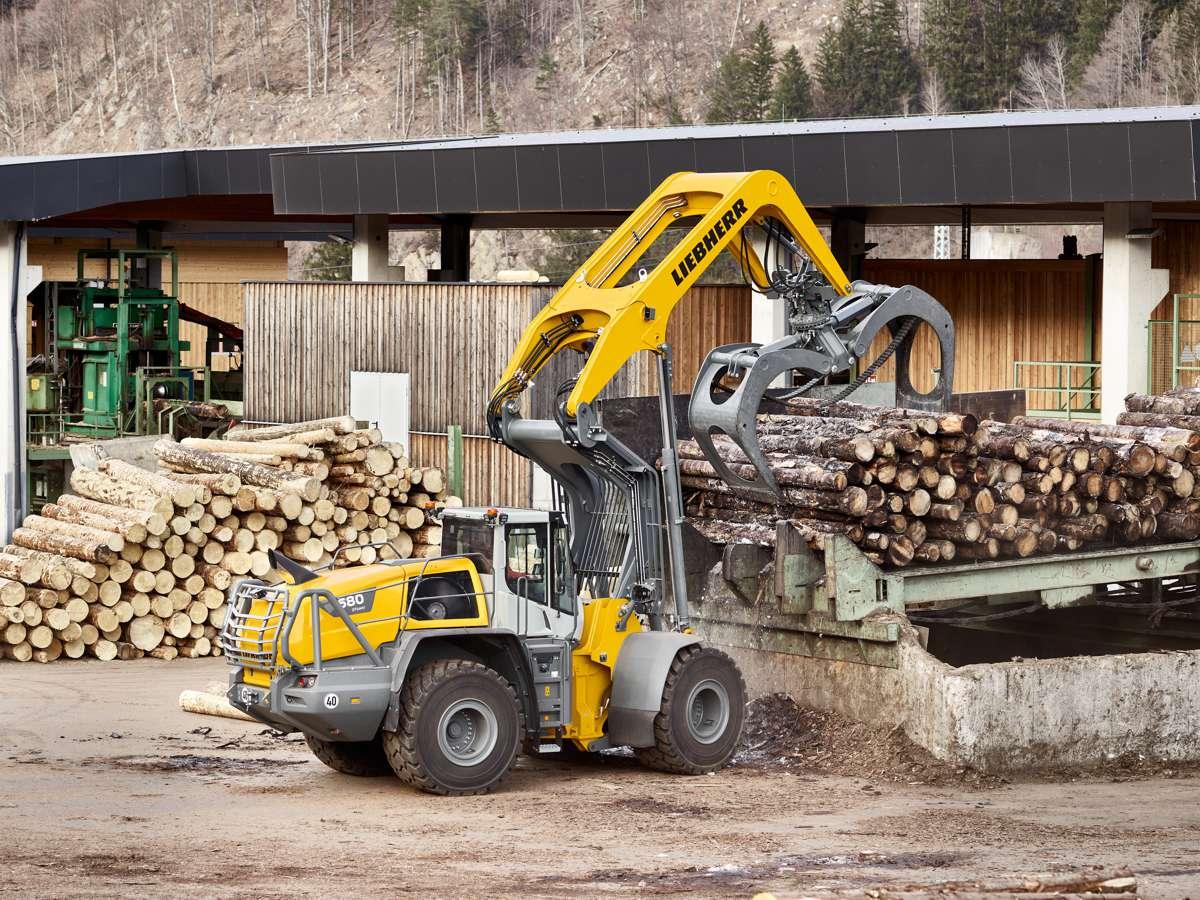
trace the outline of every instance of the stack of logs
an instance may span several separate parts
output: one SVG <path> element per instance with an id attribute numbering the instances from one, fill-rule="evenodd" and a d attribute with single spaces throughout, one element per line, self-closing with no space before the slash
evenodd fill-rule
<path id="1" fill-rule="evenodd" d="M 758 416 L 758 441 L 783 493 L 777 503 L 738 493 L 718 477 L 694 440 L 680 443 L 681 470 L 690 523 L 713 543 L 750 542 L 773 546 L 778 520 L 789 520 L 814 550 L 821 550 L 828 535 L 843 534 L 881 566 L 1019 557 L 1146 541 L 1192 540 L 1200 536 L 1200 391 L 1179 391 L 1163 397 L 1130 396 L 1120 425 L 1108 426 L 1089 421 L 1016 417 L 1013 422 L 979 421 L 973 416 L 804 400 L 790 401 L 787 414 Z M 737 475 L 754 477 L 749 461 L 730 440 L 718 437 L 717 450 Z"/>
<path id="2" fill-rule="evenodd" d="M 166 659 L 220 654 L 214 639 L 224 618 L 226 593 L 236 577 L 270 575 L 269 550 L 276 549 L 307 565 L 371 563 L 386 558 L 437 555 L 441 529 L 428 515 L 437 508 L 462 504 L 446 494 L 444 472 L 436 467 L 411 467 L 402 446 L 382 442 L 378 430 L 357 428 L 352 417 L 338 418 L 258 429 L 236 428 L 223 440 L 162 440 L 156 446 L 158 473 L 108 458 L 95 469 L 76 469 L 71 478 L 71 492 L 27 518 L 0 553 L 0 657 L 43 662 L 89 655 L 105 660 L 150 656 Z"/>

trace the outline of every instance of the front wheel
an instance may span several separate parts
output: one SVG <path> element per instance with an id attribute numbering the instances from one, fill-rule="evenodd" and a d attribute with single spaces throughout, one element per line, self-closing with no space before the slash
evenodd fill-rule
<path id="1" fill-rule="evenodd" d="M 332 769 L 343 774 L 365 777 L 388 775 L 391 769 L 379 739 L 361 742 L 349 742 L 327 741 L 305 733 L 305 739 L 310 749 L 319 760 Z"/>
<path id="2" fill-rule="evenodd" d="M 736 750 L 743 726 L 745 705 L 745 686 L 740 672 L 731 658 L 721 651 L 695 644 L 681 649 L 672 663 L 664 688 L 660 710 L 654 721 L 655 746 L 634 749 L 638 760 L 645 766 L 670 773 L 696 775 L 716 771 L 728 763 Z"/>
<path id="3" fill-rule="evenodd" d="M 494 789 L 513 767 L 524 729 L 523 715 L 513 688 L 498 672 L 480 663 L 457 658 L 427 663 L 408 675 L 401 693 L 401 712 L 398 731 L 383 733 L 383 746 L 394 773 L 406 782 L 427 792 L 445 795 L 481 794 Z"/>

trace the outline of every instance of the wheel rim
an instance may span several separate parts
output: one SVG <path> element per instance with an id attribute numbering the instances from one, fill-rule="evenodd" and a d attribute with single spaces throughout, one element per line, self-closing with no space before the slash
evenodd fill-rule
<path id="1" fill-rule="evenodd" d="M 688 728 L 690 736 L 699 743 L 710 744 L 716 741 L 724 734 L 730 718 L 728 693 L 723 685 L 711 678 L 700 682 L 691 690 L 686 707 Z"/>
<path id="2" fill-rule="evenodd" d="M 465 767 L 477 765 L 485 760 L 497 744 L 498 736 L 498 723 L 494 712 L 485 702 L 472 698 L 463 698 L 450 705 L 442 714 L 438 728 L 438 743 L 443 756 L 454 764 Z"/>

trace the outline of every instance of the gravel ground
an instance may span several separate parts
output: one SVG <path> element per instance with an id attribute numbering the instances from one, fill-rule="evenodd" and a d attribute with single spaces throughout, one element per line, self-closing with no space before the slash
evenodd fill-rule
<path id="1" fill-rule="evenodd" d="M 277 738 L 257 725 L 185 714 L 176 707 L 178 692 L 224 678 L 222 660 L 142 661 L 126 663 L 0 664 L 0 810 L 6 862 L 0 894 L 53 897 L 178 896 L 197 890 L 214 897 L 349 896 L 593 896 L 626 895 L 750 896 L 759 890 L 790 896 L 986 893 L 999 898 L 1033 878 L 1065 884 L 1131 871 L 1144 898 L 1200 897 L 1200 781 L 1195 772 L 1125 760 L 1096 773 L 1043 773 L 1025 780 L 984 778 L 939 764 L 895 734 L 881 734 L 825 714 L 796 709 L 786 698 L 767 698 L 753 707 L 746 745 L 735 766 L 710 777 L 678 778 L 645 771 L 620 754 L 579 762 L 524 758 L 501 792 L 485 797 L 437 798 L 413 792 L 392 779 L 352 779 L 337 775 L 311 758 L 297 737 Z"/>

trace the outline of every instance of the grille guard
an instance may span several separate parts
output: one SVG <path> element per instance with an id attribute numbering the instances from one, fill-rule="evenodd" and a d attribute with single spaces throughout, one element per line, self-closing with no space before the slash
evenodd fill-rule
<path id="1" fill-rule="evenodd" d="M 382 666 L 384 662 L 377 648 L 373 647 L 333 593 L 323 588 L 308 588 L 300 591 L 289 606 L 288 584 L 270 586 L 257 579 L 245 579 L 237 581 L 231 590 L 226 617 L 217 642 L 231 664 L 266 671 L 273 675 L 287 668 L 320 670 L 322 666 L 320 612 L 337 617 L 356 640 L 373 665 Z M 292 655 L 289 648 L 291 632 L 304 601 L 310 597 L 312 665 L 302 665 Z M 419 573 L 376 587 L 381 590 L 408 584 L 411 591 L 426 575 L 431 559 L 425 559 Z M 449 596 L 482 598 L 489 622 L 495 615 L 495 589 Z M 396 620 L 399 624 L 396 640 L 405 633 L 410 617 L 406 609 L 398 615 L 372 619 L 369 624 Z M 257 601 L 266 602 L 266 608 L 257 614 L 252 611 Z"/>

